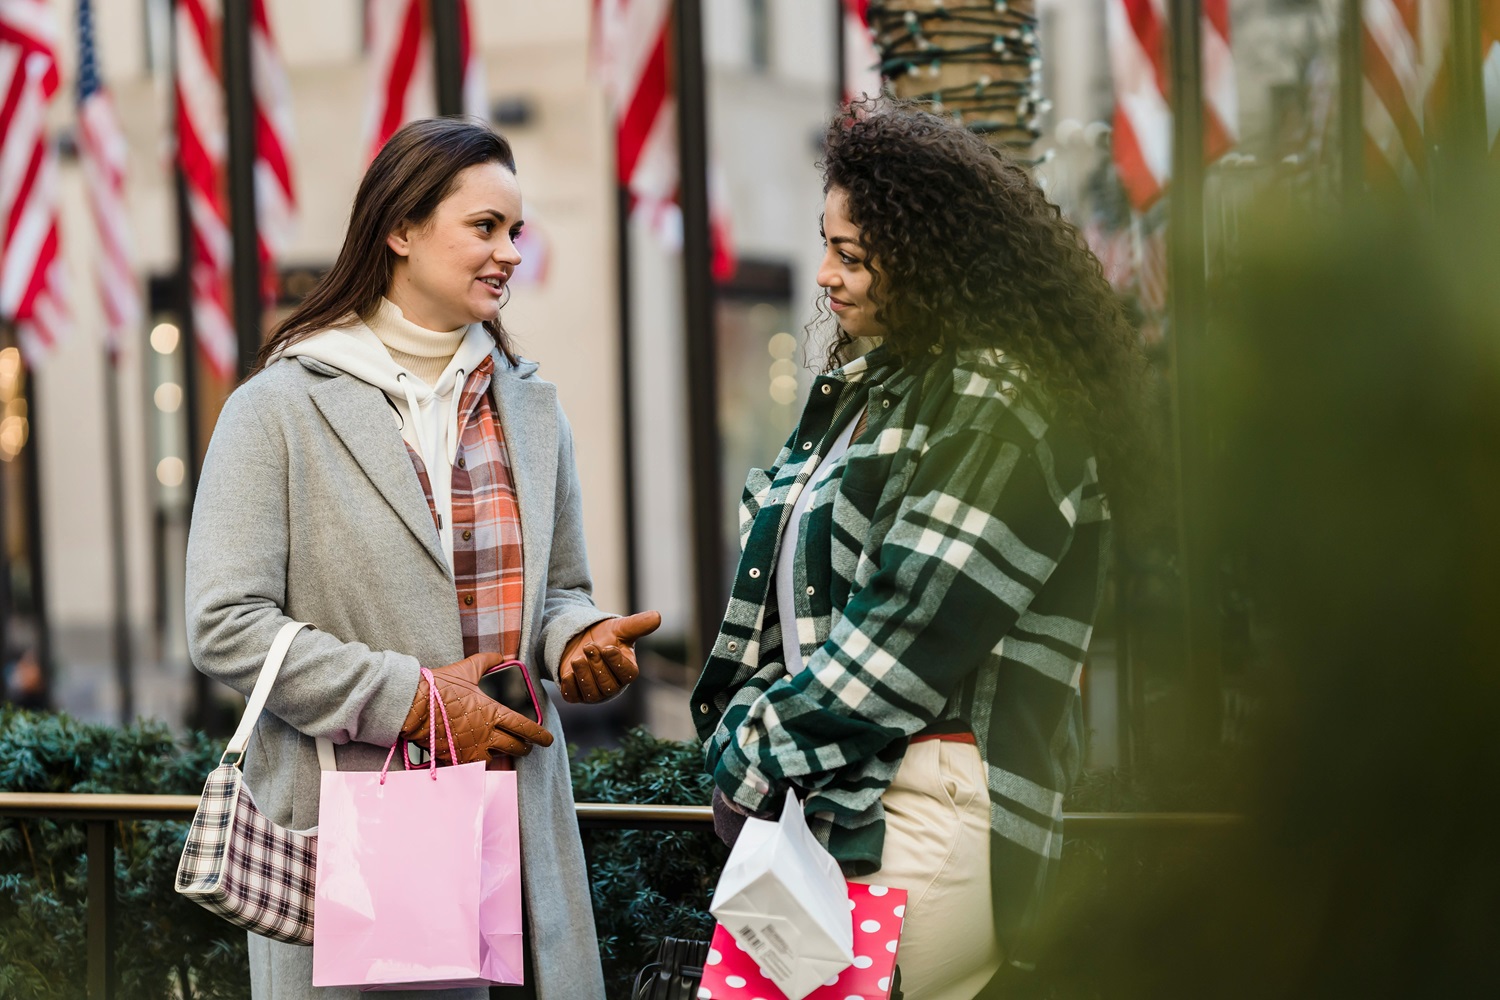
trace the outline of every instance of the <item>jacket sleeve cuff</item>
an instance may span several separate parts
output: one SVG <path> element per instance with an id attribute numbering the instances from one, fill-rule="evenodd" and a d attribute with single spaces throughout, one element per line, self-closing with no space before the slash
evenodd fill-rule
<path id="1" fill-rule="evenodd" d="M 402 727 L 411 710 L 421 679 L 421 665 L 414 657 L 387 652 L 387 682 L 382 685 L 372 708 L 374 718 L 370 726 L 369 741 L 379 746 L 390 746 L 397 742 Z"/>
<path id="2" fill-rule="evenodd" d="M 714 772 L 715 784 L 729 800 L 749 811 L 753 815 L 763 815 L 771 808 L 774 788 L 768 778 L 746 758 L 736 740 L 730 739 L 724 748 Z"/>

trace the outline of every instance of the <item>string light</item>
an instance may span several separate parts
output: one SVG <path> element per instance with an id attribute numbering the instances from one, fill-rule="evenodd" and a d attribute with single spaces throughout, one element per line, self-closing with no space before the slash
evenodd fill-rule
<path id="1" fill-rule="evenodd" d="M 1036 34 L 1036 19 L 1031 2 L 1017 5 L 1000 0 L 959 4 L 932 0 L 927 10 L 910 7 L 913 0 L 870 0 L 869 15 L 882 75 L 890 80 L 894 91 L 903 98 L 931 102 L 934 111 L 950 114 L 972 130 L 986 135 L 992 142 L 1024 153 L 1040 135 L 1040 118 L 1051 108 L 1041 97 L 1041 63 Z"/>

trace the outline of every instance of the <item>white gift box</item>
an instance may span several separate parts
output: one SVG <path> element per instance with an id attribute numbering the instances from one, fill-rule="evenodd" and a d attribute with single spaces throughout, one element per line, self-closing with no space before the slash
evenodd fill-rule
<path id="1" fill-rule="evenodd" d="M 709 910 L 790 1000 L 801 1000 L 824 982 L 833 979 L 854 962 L 853 933 L 848 891 L 838 863 L 810 832 L 801 806 L 794 795 L 788 793 L 779 821 L 747 819 L 724 867 Z"/>

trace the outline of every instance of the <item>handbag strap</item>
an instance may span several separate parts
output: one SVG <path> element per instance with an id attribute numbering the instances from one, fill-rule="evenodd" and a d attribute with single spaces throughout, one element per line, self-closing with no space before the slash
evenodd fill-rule
<path id="1" fill-rule="evenodd" d="M 221 765 L 232 754 L 236 756 L 236 765 L 242 758 L 251 734 L 264 707 L 291 643 L 300 629 L 312 627 L 309 623 L 288 621 L 279 631 L 273 640 L 255 684 L 248 699 L 240 724 L 231 738 L 221 759 Z"/>

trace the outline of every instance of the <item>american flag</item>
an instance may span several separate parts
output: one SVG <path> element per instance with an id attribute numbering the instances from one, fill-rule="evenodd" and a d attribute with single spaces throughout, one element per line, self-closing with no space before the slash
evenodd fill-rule
<path id="1" fill-rule="evenodd" d="M 15 322 L 18 342 L 28 365 L 34 369 L 62 336 L 67 322 L 63 265 L 59 249 L 58 156 L 48 141 L 45 124 L 47 107 L 60 85 L 56 56 L 56 27 L 46 0 L 0 0 L 0 317 Z"/>
<path id="2" fill-rule="evenodd" d="M 232 254 L 224 187 L 224 174 L 227 152 L 226 118 L 220 64 L 220 9 L 218 0 L 177 0 L 175 29 L 177 133 L 177 156 L 186 180 L 192 257 L 190 267 L 196 338 L 205 364 L 219 379 L 230 380 L 237 369 L 238 345 L 228 311 L 228 276 Z"/>
<path id="3" fill-rule="evenodd" d="M 117 363 L 127 336 L 140 322 L 142 308 L 139 285 L 131 263 L 131 243 L 124 187 L 127 148 L 110 97 L 101 80 L 95 48 L 91 0 L 77 0 L 79 152 L 97 242 L 94 254 L 99 296 L 105 318 L 104 333 L 106 350 L 111 363 Z"/>
<path id="4" fill-rule="evenodd" d="M 276 259 L 285 253 L 293 236 L 297 207 L 291 156 L 293 133 L 291 89 L 275 43 L 264 0 L 253 0 L 251 12 L 252 24 L 251 38 L 252 78 L 255 112 L 255 196 L 263 283 L 268 300 L 273 301 L 277 287 Z"/>
<path id="5" fill-rule="evenodd" d="M 190 269 L 196 337 L 204 361 L 217 378 L 227 380 L 236 375 L 239 347 L 228 307 L 232 249 L 226 193 L 227 125 L 222 76 L 222 0 L 176 0 L 176 48 L 177 154 L 187 182 L 192 254 Z M 291 156 L 292 123 L 290 87 L 280 61 L 263 0 L 251 0 L 251 70 L 255 120 L 254 178 L 259 252 L 265 297 L 273 300 L 277 285 L 275 260 L 289 246 L 297 208 Z"/>
<path id="6" fill-rule="evenodd" d="M 873 35 L 869 26 L 869 0 L 842 0 L 843 14 L 843 54 L 844 76 L 842 87 L 844 101 L 850 101 L 866 95 L 877 96 L 883 92 L 883 82 L 879 67 L 880 59 L 875 50 Z"/>
<path id="7" fill-rule="evenodd" d="M 680 180 L 677 135 L 677 99 L 672 89 L 672 0 L 595 0 L 593 44 L 595 69 L 604 86 L 608 107 L 615 125 L 617 180 L 629 192 L 633 215 L 650 227 L 666 245 L 680 248 L 682 221 L 678 198 Z M 713 275 L 721 281 L 733 275 L 736 265 L 724 181 L 710 156 L 709 205 Z"/>
<path id="8" fill-rule="evenodd" d="M 1106 28 L 1116 102 L 1113 135 L 1114 155 L 1120 178 L 1134 207 L 1142 212 L 1160 198 L 1170 184 L 1172 149 L 1172 121 L 1168 80 L 1169 63 L 1165 0 L 1108 0 Z M 1211 163 L 1229 151 L 1238 140 L 1238 102 L 1230 34 L 1228 0 L 1203 0 L 1202 15 L 1205 159 Z"/>
<path id="9" fill-rule="evenodd" d="M 386 141 L 406 122 L 436 114 L 436 84 L 433 62 L 433 48 L 427 0 L 368 0 L 366 10 L 366 34 L 371 56 L 370 99 L 366 112 L 365 137 L 366 162 L 374 158 Z M 477 52 L 477 38 L 467 0 L 458 3 L 460 50 L 464 57 L 462 94 L 464 114 L 488 119 L 483 63 Z"/>

